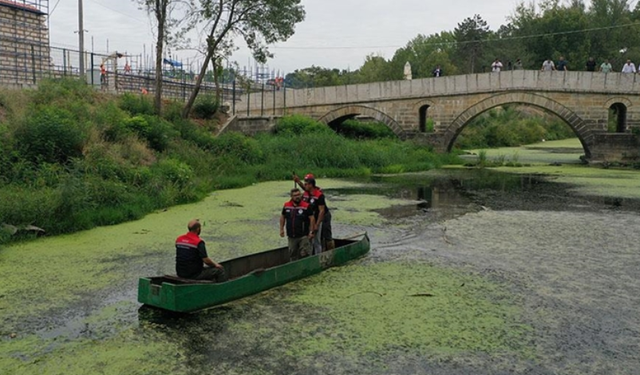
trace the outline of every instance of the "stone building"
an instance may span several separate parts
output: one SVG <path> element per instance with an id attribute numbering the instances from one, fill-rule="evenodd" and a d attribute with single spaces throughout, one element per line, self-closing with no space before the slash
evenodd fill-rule
<path id="1" fill-rule="evenodd" d="M 48 0 L 0 0 L 0 85 L 7 86 L 27 86 L 35 84 L 50 70 L 50 53 L 49 34 L 47 18 L 48 14 Z"/>

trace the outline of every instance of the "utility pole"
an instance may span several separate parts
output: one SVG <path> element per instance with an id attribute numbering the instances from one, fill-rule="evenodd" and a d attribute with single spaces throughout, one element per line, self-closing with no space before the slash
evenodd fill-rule
<path id="1" fill-rule="evenodd" d="M 84 37 L 83 14 L 83 0 L 78 0 L 78 5 L 79 27 L 79 32 L 78 30 L 79 38 L 79 71 L 80 77 L 83 81 L 85 77 L 84 46 Z"/>

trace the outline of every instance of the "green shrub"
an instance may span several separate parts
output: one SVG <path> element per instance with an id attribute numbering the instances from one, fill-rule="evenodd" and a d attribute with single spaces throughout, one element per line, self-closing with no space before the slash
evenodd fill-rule
<path id="1" fill-rule="evenodd" d="M 50 106 L 41 106 L 33 111 L 27 118 L 24 125 L 18 128 L 15 133 L 15 137 L 18 149 L 25 159 L 35 163 L 45 162 L 52 163 L 66 163 L 70 158 L 81 157 L 86 137 L 83 131 L 74 119 L 71 113 L 62 109 Z"/>
<path id="2" fill-rule="evenodd" d="M 120 98 L 120 102 L 119 104 L 120 108 L 128 112 L 133 116 L 140 115 L 151 115 L 155 114 L 155 110 L 153 102 L 151 97 L 144 95 L 140 95 L 128 93 L 124 93 Z"/>
<path id="3" fill-rule="evenodd" d="M 157 151 L 161 152 L 167 149 L 171 139 L 179 134 L 172 126 L 172 125 L 165 120 L 156 116 L 140 115 L 129 118 L 124 121 L 124 128 L 137 134 L 139 138 L 147 141 L 149 147 Z"/>
<path id="4" fill-rule="evenodd" d="M 156 151 L 161 152 L 165 151 L 168 147 L 171 139 L 179 135 L 179 131 L 175 130 L 171 124 L 165 120 L 156 116 L 144 116 L 149 127 L 145 136 L 148 143 L 149 147 Z"/>
<path id="5" fill-rule="evenodd" d="M 264 155 L 257 141 L 240 133 L 234 132 L 227 132 L 215 138 L 212 147 L 212 151 L 219 156 L 228 156 L 236 158 L 246 164 L 255 164 L 264 160 Z"/>
<path id="6" fill-rule="evenodd" d="M 330 133 L 332 132 L 329 127 L 311 118 L 300 115 L 292 115 L 283 117 L 278 120 L 274 129 L 274 133 L 279 134 L 297 135 L 313 133 Z"/>
<path id="7" fill-rule="evenodd" d="M 570 138 L 575 136 L 573 131 L 563 120 L 546 117 L 532 116 L 521 113 L 513 107 L 507 106 L 502 109 L 493 109 L 479 116 L 471 121 L 457 138 L 455 147 L 464 149 L 504 147 L 516 146 L 540 142 L 542 139 L 553 140 Z"/>
<path id="8" fill-rule="evenodd" d="M 425 128 L 425 132 L 428 133 L 433 133 L 435 128 L 435 124 L 433 119 L 432 118 L 428 118 L 426 121 Z"/>
<path id="9" fill-rule="evenodd" d="M 124 126 L 127 130 L 132 132 L 138 135 L 142 138 L 146 138 L 150 131 L 151 126 L 148 122 L 146 117 L 141 115 L 136 115 L 138 116 L 131 117 L 124 120 Z"/>
<path id="10" fill-rule="evenodd" d="M 354 119 L 349 119 L 334 127 L 334 130 L 339 134 L 348 138 L 363 139 L 395 138 L 396 136 L 390 128 L 386 124 L 378 122 L 364 122 Z"/>
<path id="11" fill-rule="evenodd" d="M 178 160 L 174 159 L 164 159 L 154 166 L 154 169 L 158 171 L 162 178 L 173 183 L 177 184 L 179 186 L 183 186 L 190 182 L 193 179 L 194 175 L 193 171 L 190 166 Z"/>
<path id="12" fill-rule="evenodd" d="M 182 120 L 182 112 L 184 105 L 184 103 L 177 101 L 169 101 L 163 106 L 162 117 L 168 121 L 172 122 L 176 122 Z"/>
<path id="13" fill-rule="evenodd" d="M 204 119 L 211 119 L 215 115 L 219 108 L 219 104 L 214 95 L 208 94 L 200 95 L 194 104 L 192 111 L 193 116 L 197 118 Z"/>
<path id="14" fill-rule="evenodd" d="M 93 103 L 96 95 L 94 89 L 79 79 L 67 78 L 62 79 L 46 79 L 39 82 L 37 89 L 31 92 L 32 102 L 37 105 L 45 105 L 64 102 L 69 103 L 76 102 L 84 105 Z"/>
<path id="15" fill-rule="evenodd" d="M 126 127 L 128 116 L 128 114 L 122 110 L 113 102 L 108 102 L 96 108 L 93 118 L 94 122 L 102 134 L 104 140 L 112 142 L 120 142 L 131 134 L 130 130 Z"/>

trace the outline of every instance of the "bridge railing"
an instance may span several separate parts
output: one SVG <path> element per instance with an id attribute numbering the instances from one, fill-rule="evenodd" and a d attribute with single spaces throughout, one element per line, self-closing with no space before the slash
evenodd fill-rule
<path id="1" fill-rule="evenodd" d="M 640 78 L 637 74 L 572 71 L 563 72 L 557 71 L 546 72 L 526 70 L 495 72 L 398 81 L 390 81 L 351 85 L 335 86 L 293 90 L 289 89 L 275 90 L 256 95 L 242 96 L 241 101 L 246 103 L 246 108 L 237 110 L 240 115 L 272 114 L 281 115 L 286 112 L 285 108 L 325 105 L 352 104 L 397 99 L 439 97 L 453 95 L 508 91 L 539 91 L 623 94 L 640 92 Z"/>

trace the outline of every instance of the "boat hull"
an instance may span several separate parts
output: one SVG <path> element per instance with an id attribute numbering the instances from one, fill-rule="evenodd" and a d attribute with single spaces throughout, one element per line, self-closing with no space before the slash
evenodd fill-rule
<path id="1" fill-rule="evenodd" d="M 341 265 L 366 254 L 370 248 L 370 242 L 366 232 L 359 241 L 335 239 L 336 249 L 293 261 L 288 261 L 288 248 L 280 248 L 235 259 L 222 263 L 231 280 L 223 283 L 201 282 L 193 283 L 178 279 L 172 279 L 165 276 L 140 278 L 138 286 L 138 301 L 143 304 L 175 312 L 191 312 L 218 305 L 264 291 L 297 280 L 319 273 L 328 268 Z"/>

